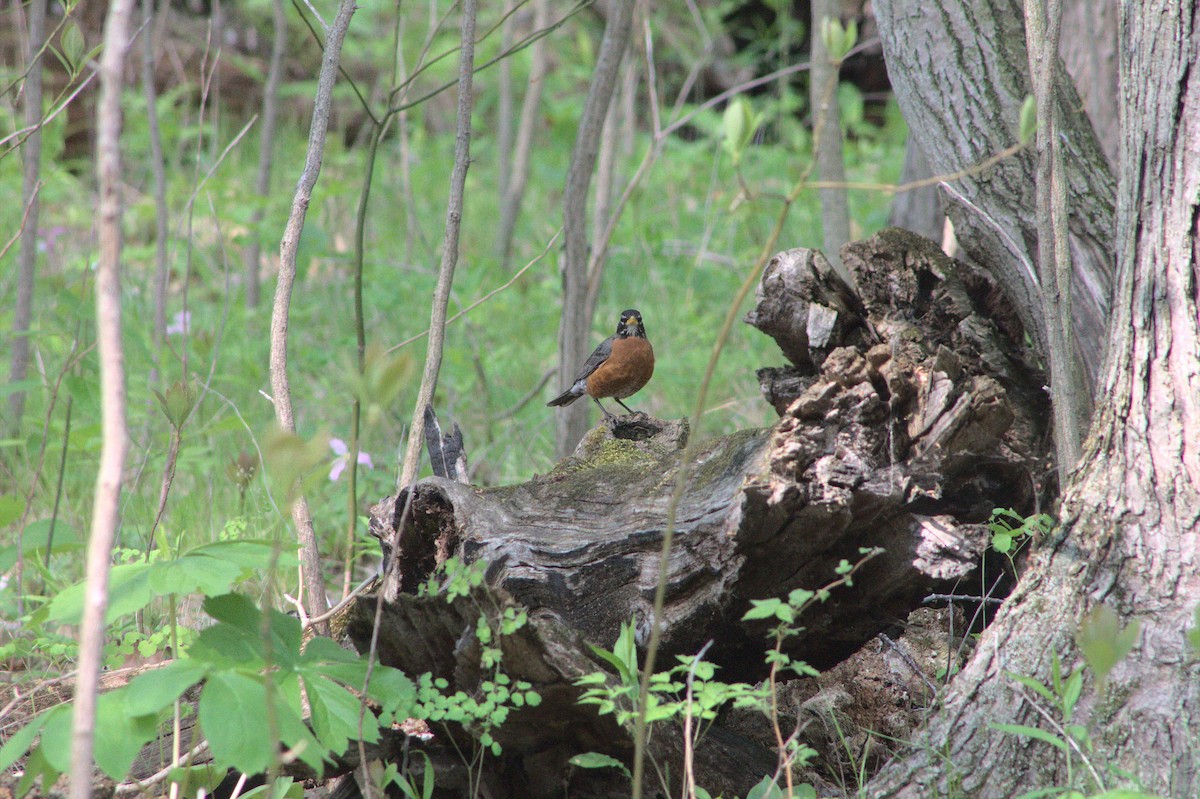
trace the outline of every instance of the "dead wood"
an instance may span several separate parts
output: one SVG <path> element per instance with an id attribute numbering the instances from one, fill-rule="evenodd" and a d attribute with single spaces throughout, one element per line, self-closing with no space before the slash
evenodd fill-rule
<path id="1" fill-rule="evenodd" d="M 786 642 L 789 654 L 823 668 L 838 663 L 890 625 L 902 621 L 928 591 L 964 578 L 977 567 L 986 544 L 986 521 L 995 506 L 1031 507 L 1040 492 L 1047 459 L 1046 404 L 1039 372 L 1027 362 L 1020 323 L 988 276 L 942 255 L 932 241 L 893 229 L 841 251 L 860 289 L 857 294 L 837 279 L 820 253 L 801 249 L 781 253 L 766 267 L 750 323 L 775 337 L 791 365 L 761 371 L 764 395 L 782 414 L 776 426 L 712 439 L 694 450 L 675 517 L 675 543 L 668 566 L 663 645 L 666 656 L 693 653 L 712 640 L 707 658 L 721 665 L 723 680 L 763 678 L 766 623 L 740 621 L 754 600 L 781 596 L 796 588 L 816 589 L 831 580 L 840 561 L 856 559 L 863 548 L 883 549 L 855 582 L 802 619 L 806 629 Z M 535 621 L 504 660 L 541 690 L 553 686 L 531 722 L 505 729 L 506 749 L 525 762 L 505 761 L 525 778 L 570 749 L 628 753 L 627 733 L 577 705 L 572 676 L 597 667 L 583 644 L 611 647 L 621 623 L 633 619 L 641 644 L 648 636 L 660 549 L 688 428 L 634 413 L 597 427 L 556 470 L 519 485 L 484 489 L 433 477 L 413 485 L 408 523 L 400 525 L 407 494 L 385 500 L 372 511 L 372 526 L 383 539 L 394 541 L 398 598 L 385 606 L 379 653 L 381 662 L 410 671 L 452 675 L 453 689 L 473 691 L 481 678 L 467 667 L 475 617 L 454 618 L 422 607 L 410 594 L 450 557 L 487 561 L 490 590 L 530 610 Z M 369 643 L 375 604 L 368 596 L 351 613 L 346 632 L 361 650 Z"/>

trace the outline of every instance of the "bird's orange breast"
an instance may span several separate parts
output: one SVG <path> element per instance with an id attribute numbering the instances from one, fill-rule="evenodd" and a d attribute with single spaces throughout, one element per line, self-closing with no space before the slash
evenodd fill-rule
<path id="1" fill-rule="evenodd" d="M 655 363 L 653 349 L 646 338 L 628 337 L 614 339 L 610 356 L 587 379 L 587 393 L 594 398 L 614 398 L 621 399 L 631 396 L 645 386 L 652 377 Z"/>

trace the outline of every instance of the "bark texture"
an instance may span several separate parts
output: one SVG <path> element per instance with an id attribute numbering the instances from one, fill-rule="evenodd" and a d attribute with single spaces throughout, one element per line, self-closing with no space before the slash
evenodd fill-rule
<path id="1" fill-rule="evenodd" d="M 1018 121 L 1023 100 L 1031 91 L 1019 0 L 940 0 L 935 11 L 922 4 L 877 0 L 874 5 L 892 84 L 909 127 L 936 173 L 947 174 L 969 169 L 1018 142 Z M 1066 166 L 1068 202 L 1074 210 L 1069 227 L 1075 343 L 1091 389 L 1099 380 L 1112 286 L 1115 185 L 1108 165 L 1061 61 L 1054 66 Z M 965 254 L 994 274 L 1016 306 L 1040 351 L 1047 352 L 1044 320 L 1039 299 L 1036 225 L 1033 180 L 1035 155 L 1027 149 L 982 172 L 946 183 L 947 210 Z"/>
<path id="2" fill-rule="evenodd" d="M 991 729 L 996 721 L 1045 727 L 1029 693 L 1020 691 L 1005 671 L 1048 681 L 1054 656 L 1069 670 L 1083 661 L 1075 636 L 1081 619 L 1099 603 L 1116 612 L 1121 624 L 1138 624 L 1139 633 L 1132 651 L 1102 686 L 1088 679 L 1074 721 L 1091 729 L 1097 774 L 1113 788 L 1112 766 L 1124 770 L 1149 791 L 1167 796 L 1193 796 L 1200 787 L 1200 754 L 1196 746 L 1200 708 L 1200 669 L 1187 639 L 1200 593 L 1200 421 L 1200 320 L 1198 316 L 1200 185 L 1200 83 L 1194 65 L 1200 39 L 1196 8 L 1166 1 L 1121 4 L 1121 112 L 1123 139 L 1118 212 L 1118 276 L 1101 398 L 1081 464 L 1064 497 L 1062 530 L 1035 555 L 1029 573 L 985 636 L 911 757 L 891 764 L 871 785 L 871 796 L 923 797 L 954 789 L 974 797 L 1005 797 L 1068 781 L 1059 750 Z M 1093 790 L 1087 770 L 1075 787 Z"/>

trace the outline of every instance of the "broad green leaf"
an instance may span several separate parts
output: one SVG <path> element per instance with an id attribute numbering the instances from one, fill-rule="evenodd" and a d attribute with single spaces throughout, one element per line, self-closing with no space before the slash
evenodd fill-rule
<path id="1" fill-rule="evenodd" d="M 157 595 L 197 593 L 207 596 L 216 596 L 226 593 L 242 576 L 244 569 L 235 563 L 217 558 L 193 555 L 189 553 L 172 560 L 162 561 L 152 564 L 149 577 L 149 586 L 152 592 Z"/>
<path id="2" fill-rule="evenodd" d="M 252 774 L 265 771 L 274 757 L 276 744 L 272 741 L 265 711 L 267 698 L 263 681 L 237 672 L 217 671 L 209 676 L 199 699 L 199 721 L 216 762 Z"/>
<path id="3" fill-rule="evenodd" d="M 108 602 L 105 615 L 106 624 L 120 616 L 131 614 L 145 607 L 153 599 L 148 583 L 149 565 L 144 563 L 114 565 L 109 575 Z M 81 582 L 62 590 L 47 606 L 46 620 L 76 625 L 80 621 L 85 601 L 85 583 Z"/>
<path id="4" fill-rule="evenodd" d="M 1140 629 L 1136 620 L 1122 629 L 1116 613 L 1106 605 L 1100 604 L 1085 616 L 1077 635 L 1077 642 L 1089 666 L 1100 683 L 1104 683 L 1114 667 L 1130 653 L 1136 643 Z"/>
<path id="5" fill-rule="evenodd" d="M 587 752 L 570 758 L 569 763 L 580 768 L 590 769 L 605 768 L 615 768 L 619 770 L 627 777 L 631 776 L 630 772 L 623 762 L 612 757 L 598 752 Z"/>
<path id="6" fill-rule="evenodd" d="M 742 620 L 745 621 L 774 618 L 778 607 L 782 605 L 782 601 L 778 599 L 769 599 L 767 600 L 751 600 L 753 607 L 743 615 Z"/>
<path id="7" fill-rule="evenodd" d="M 783 799 L 784 794 L 780 788 L 776 785 L 771 776 L 766 776 L 761 781 L 751 788 L 747 794 L 746 799 Z"/>
<path id="8" fill-rule="evenodd" d="M 2 494 L 0 497 L 0 527 L 5 527 L 17 521 L 23 513 L 25 508 L 25 503 L 23 499 L 15 494 Z"/>
<path id="9" fill-rule="evenodd" d="M 36 737 L 48 720 L 49 713 L 41 713 L 12 735 L 0 748 L 0 771 L 7 771 L 10 766 L 26 754 Z"/>
<path id="10" fill-rule="evenodd" d="M 71 740 L 73 716 L 73 705 L 63 704 L 48 712 L 42 727 L 41 740 L 38 749 L 48 765 L 60 773 L 69 771 L 70 764 Z"/>
<path id="11" fill-rule="evenodd" d="M 259 633 L 226 623 L 218 623 L 201 631 L 187 651 L 191 658 L 218 667 L 229 667 L 248 664 L 263 664 L 264 656 L 263 644 Z"/>
<path id="12" fill-rule="evenodd" d="M 53 785 L 58 779 L 62 772 L 51 765 L 40 746 L 30 754 L 25 762 L 24 767 L 24 773 L 17 785 L 16 796 L 23 796 L 33 788 L 40 776 L 42 785 Z"/>
<path id="13" fill-rule="evenodd" d="M 358 699 L 348 691 L 332 682 L 319 678 L 305 678 L 304 683 L 310 704 L 313 729 L 319 742 L 334 753 L 339 755 L 345 752 L 351 740 L 357 740 L 361 705 Z M 375 717 L 369 712 L 363 716 L 362 740 L 372 743 L 379 740 L 378 727 Z"/>
<path id="14" fill-rule="evenodd" d="M 128 689 L 102 694 L 97 700 L 96 729 L 103 732 L 94 737 L 94 758 L 97 766 L 114 781 L 123 779 L 142 747 L 157 736 L 157 714 L 135 715 L 129 712 L 125 700 L 128 695 Z"/>
<path id="15" fill-rule="evenodd" d="M 203 663 L 192 659 L 177 659 L 160 668 L 147 671 L 135 677 L 123 691 L 127 694 L 125 702 L 127 710 L 130 714 L 137 716 L 155 713 L 169 706 L 190 687 L 203 679 L 208 669 Z"/>

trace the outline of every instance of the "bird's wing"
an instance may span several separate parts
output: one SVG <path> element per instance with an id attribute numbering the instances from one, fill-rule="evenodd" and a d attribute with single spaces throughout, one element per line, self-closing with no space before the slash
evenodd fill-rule
<path id="1" fill-rule="evenodd" d="M 611 336 L 600 343 L 580 369 L 575 378 L 575 382 L 583 380 L 593 373 L 596 369 L 610 357 L 612 350 L 612 344 L 615 336 Z"/>

